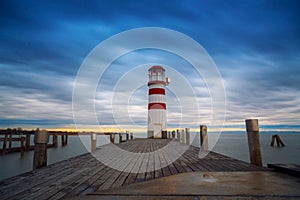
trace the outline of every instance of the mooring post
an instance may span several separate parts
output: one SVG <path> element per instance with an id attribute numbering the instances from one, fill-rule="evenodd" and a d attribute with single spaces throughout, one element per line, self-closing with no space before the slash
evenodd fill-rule
<path id="1" fill-rule="evenodd" d="M 113 145 L 114 144 L 115 136 L 114 132 L 113 134 L 112 132 L 110 135 L 110 141 Z"/>
<path id="2" fill-rule="evenodd" d="M 38 129 L 37 129 L 34 136 L 34 140 L 35 146 L 33 164 L 33 170 L 47 165 L 47 144 L 49 141 L 49 134 L 48 132 L 43 130 L 41 131 Z"/>
<path id="3" fill-rule="evenodd" d="M 65 144 L 65 140 L 64 133 L 61 133 L 61 145 L 64 146 Z"/>
<path id="4" fill-rule="evenodd" d="M 92 133 L 91 136 L 91 151 L 92 151 L 96 150 L 97 144 L 97 134 L 96 133 Z"/>
<path id="5" fill-rule="evenodd" d="M 25 146 L 25 151 L 29 151 L 30 149 L 30 139 L 31 135 L 29 131 L 26 131 L 26 135 Z"/>
<path id="6" fill-rule="evenodd" d="M 25 156 L 24 155 L 25 147 L 25 137 L 21 136 L 20 141 L 20 145 L 21 149 L 20 147 L 21 153 L 21 157 Z"/>
<path id="7" fill-rule="evenodd" d="M 175 130 L 173 130 L 172 133 L 172 139 L 175 139 Z"/>
<path id="8" fill-rule="evenodd" d="M 188 144 L 189 146 L 190 142 L 190 128 L 185 128 L 186 138 L 186 144 Z"/>
<path id="9" fill-rule="evenodd" d="M 129 139 L 129 131 L 126 131 L 126 141 L 130 140 Z"/>
<path id="10" fill-rule="evenodd" d="M 10 131 L 9 135 L 10 133 L 9 141 L 9 150 L 11 150 L 12 146 L 12 139 L 13 131 L 15 134 L 16 129 L 10 130 L 12 129 L 9 129 Z"/>
<path id="11" fill-rule="evenodd" d="M 7 138 L 8 138 L 9 129 L 7 129 L 7 131 L 5 133 L 4 142 L 3 140 L 2 154 L 5 155 L 6 151 Z"/>
<path id="12" fill-rule="evenodd" d="M 52 140 L 53 144 L 53 147 L 56 148 L 58 147 L 58 137 L 56 132 L 55 131 L 52 135 L 52 138 L 53 142 Z"/>
<path id="13" fill-rule="evenodd" d="M 119 143 L 123 142 L 122 141 L 122 133 L 119 133 Z"/>
<path id="14" fill-rule="evenodd" d="M 260 147 L 259 132 L 259 130 L 258 119 L 246 119 L 245 121 L 248 140 L 248 144 L 250 156 L 250 163 L 258 166 L 262 166 L 262 159 Z"/>
<path id="15" fill-rule="evenodd" d="M 65 135 L 65 145 L 68 145 L 68 132 L 66 132 Z"/>
<path id="16" fill-rule="evenodd" d="M 181 131 L 181 139 L 182 141 L 180 142 L 185 143 L 186 142 L 185 137 L 185 133 L 183 128 Z"/>
<path id="17" fill-rule="evenodd" d="M 180 143 L 180 134 L 179 129 L 176 130 L 177 134 L 177 139 Z"/>
<path id="18" fill-rule="evenodd" d="M 131 131 L 130 135 L 130 139 L 133 140 L 133 133 Z"/>
<path id="19" fill-rule="evenodd" d="M 200 128 L 200 140 L 201 150 L 206 151 L 208 151 L 208 141 L 207 126 L 205 125 L 201 125 Z"/>

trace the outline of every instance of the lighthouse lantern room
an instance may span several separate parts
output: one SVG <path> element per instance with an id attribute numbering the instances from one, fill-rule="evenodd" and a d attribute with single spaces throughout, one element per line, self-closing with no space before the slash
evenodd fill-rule
<path id="1" fill-rule="evenodd" d="M 148 71 L 149 80 L 148 85 L 149 89 L 148 96 L 149 96 L 148 103 L 148 135 L 147 133 L 148 138 L 166 138 L 167 136 L 167 128 L 166 111 L 165 88 L 167 84 L 169 84 L 170 79 L 168 77 L 165 81 L 165 70 L 163 67 L 159 66 L 152 66 Z"/>

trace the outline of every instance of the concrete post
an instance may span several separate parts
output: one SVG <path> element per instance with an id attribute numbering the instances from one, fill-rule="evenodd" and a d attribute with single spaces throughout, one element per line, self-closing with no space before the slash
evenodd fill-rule
<path id="1" fill-rule="evenodd" d="M 91 136 L 91 151 L 92 151 L 96 150 L 97 144 L 97 134 L 96 133 L 92 133 Z"/>
<path id="2" fill-rule="evenodd" d="M 190 142 L 190 128 L 185 128 L 186 138 L 186 144 L 188 144 L 189 146 Z"/>
<path id="3" fill-rule="evenodd" d="M 112 133 L 110 135 L 110 141 L 113 145 L 115 140 L 115 135 L 116 134 Z"/>
<path id="4" fill-rule="evenodd" d="M 206 151 L 208 151 L 208 141 L 207 126 L 205 125 L 201 125 L 200 128 L 200 140 L 201 150 Z"/>
<path id="5" fill-rule="evenodd" d="M 38 129 L 37 129 L 34 136 L 34 140 L 35 146 L 33 164 L 33 170 L 47 165 L 47 144 L 49 141 L 49 133 L 46 131 L 41 131 Z"/>
<path id="6" fill-rule="evenodd" d="M 258 119 L 246 119 L 245 121 L 248 140 L 248 144 L 250 156 L 250 163 L 258 166 L 262 166 L 262 159 L 260 147 L 259 132 L 259 130 Z"/>

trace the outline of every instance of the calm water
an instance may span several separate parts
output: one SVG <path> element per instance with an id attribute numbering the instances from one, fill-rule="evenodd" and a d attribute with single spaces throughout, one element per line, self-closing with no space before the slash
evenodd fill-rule
<path id="1" fill-rule="evenodd" d="M 260 135 L 261 148 L 264 166 L 268 163 L 289 163 L 300 164 L 300 134 L 293 134 L 286 132 L 280 132 L 279 134 L 286 146 L 285 148 L 270 147 L 271 138 L 274 133 L 266 134 L 262 132 Z M 249 162 L 249 154 L 248 150 L 247 137 L 244 132 L 229 132 L 221 134 L 221 135 L 218 141 L 212 150 L 219 153 L 244 161 Z M 32 170 L 33 156 L 33 151 L 25 152 L 25 156 L 21 158 L 20 153 L 16 153 L 8 154 L 4 156 L 0 156 L 0 164 L 1 168 L 0 175 L 0 180 L 24 173 Z M 83 154 L 88 152 L 78 136 L 69 136 L 69 142 L 67 146 L 48 149 L 48 164 L 52 164 L 75 156 Z M 105 144 L 108 142 L 108 136 L 97 136 L 97 146 Z M 195 146 L 199 146 L 199 137 L 195 137 L 193 144 Z M 210 141 L 209 144 L 211 147 L 211 139 L 217 136 L 213 134 L 209 134 Z M 90 141 L 90 136 L 85 136 L 83 140 Z M 118 136 L 116 135 L 115 141 L 118 141 Z M 144 136 L 143 134 L 139 134 L 140 138 Z M 88 149 L 91 147 L 88 144 Z"/>

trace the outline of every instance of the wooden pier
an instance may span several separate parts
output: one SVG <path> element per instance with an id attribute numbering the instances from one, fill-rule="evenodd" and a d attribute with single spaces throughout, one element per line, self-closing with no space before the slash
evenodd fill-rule
<path id="1" fill-rule="evenodd" d="M 160 167 L 168 160 L 167 156 L 156 154 L 145 154 L 142 159 L 137 159 L 133 157 L 129 158 L 128 162 L 124 163 L 123 171 L 116 170 L 109 167 L 100 162 L 89 153 L 82 155 L 63 161 L 20 175 L 10 178 L 0 182 L 0 193 L 1 199 L 58 199 L 68 197 L 83 196 L 98 191 L 102 191 L 113 188 L 118 188 L 127 185 L 187 172 L 228 172 L 268 171 L 267 168 L 257 166 L 225 156 L 212 152 L 202 159 L 199 158 L 199 147 L 190 146 L 187 150 L 181 157 L 171 164 L 155 171 L 151 171 Z M 153 152 L 167 145 L 172 140 L 166 139 L 136 139 L 121 143 L 116 145 L 127 151 L 144 153 L 149 152 Z M 142 164 L 147 170 L 141 173 L 132 173 L 134 167 L 140 169 Z M 110 148 L 112 144 L 102 146 L 94 152 L 96 153 L 106 148 Z M 179 148 L 188 146 L 177 141 L 175 145 Z M 155 155 L 150 157 L 146 155 Z"/>

